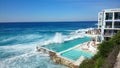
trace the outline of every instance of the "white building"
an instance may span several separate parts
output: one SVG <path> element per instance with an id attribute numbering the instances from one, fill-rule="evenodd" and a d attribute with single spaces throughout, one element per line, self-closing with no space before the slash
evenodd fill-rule
<path id="1" fill-rule="evenodd" d="M 116 34 L 119 29 L 120 31 L 120 8 L 116 8 L 118 9 L 106 9 L 101 12 L 98 13 L 98 28 L 100 31 L 100 35 L 98 37 L 101 43 L 103 40 L 108 40 L 109 39 L 114 35 Z"/>

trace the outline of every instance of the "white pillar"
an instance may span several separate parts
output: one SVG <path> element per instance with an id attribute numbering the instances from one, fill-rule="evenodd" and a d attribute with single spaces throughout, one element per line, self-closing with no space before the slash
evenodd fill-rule
<path id="1" fill-rule="evenodd" d="M 113 13 L 112 24 L 112 28 L 114 28 L 114 11 Z"/>

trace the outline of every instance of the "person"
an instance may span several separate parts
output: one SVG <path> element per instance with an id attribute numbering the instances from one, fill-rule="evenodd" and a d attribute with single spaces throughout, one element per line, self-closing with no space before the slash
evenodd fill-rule
<path id="1" fill-rule="evenodd" d="M 89 47 L 90 42 L 87 43 L 88 49 Z"/>
<path id="2" fill-rule="evenodd" d="M 95 39 L 92 40 L 93 44 L 93 45 L 97 44 L 95 43 Z"/>

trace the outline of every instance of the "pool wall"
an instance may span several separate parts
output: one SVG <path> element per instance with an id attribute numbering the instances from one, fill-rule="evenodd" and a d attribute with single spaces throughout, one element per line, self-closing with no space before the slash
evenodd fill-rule
<path id="1" fill-rule="evenodd" d="M 85 42 L 81 44 L 79 44 L 66 50 L 65 50 L 58 53 L 61 54 L 63 53 L 71 50 L 79 47 L 84 44 L 88 43 L 89 42 Z"/>
<path id="2" fill-rule="evenodd" d="M 47 45 L 43 45 L 40 47 L 44 47 L 51 50 L 58 52 L 64 51 L 71 48 L 75 47 L 75 46 L 89 41 L 93 38 L 85 36 L 84 38 L 80 38 L 68 41 L 65 42 L 60 44 L 56 43 L 51 44 Z"/>
<path id="3" fill-rule="evenodd" d="M 82 45 L 83 45 L 88 42 L 84 42 L 84 43 L 76 45 L 72 47 L 67 49 L 60 52 L 57 52 L 51 49 L 41 46 L 38 48 L 36 47 L 38 52 L 43 52 L 41 53 L 47 54 L 51 57 L 49 58 L 52 59 L 55 63 L 62 64 L 71 68 L 79 68 L 79 66 L 81 63 L 85 58 L 84 56 L 77 57 L 79 58 L 77 60 L 73 60 L 63 56 L 61 54 L 71 50 L 74 49 L 75 49 L 81 46 Z"/>
<path id="4" fill-rule="evenodd" d="M 77 64 L 75 64 L 76 62 L 61 56 L 62 55 L 60 55 L 53 51 L 43 47 L 40 47 L 36 50 L 39 52 L 41 52 L 45 54 L 48 54 L 50 57 L 55 63 L 62 64 L 71 68 L 79 68 L 79 64 L 75 65 Z"/>

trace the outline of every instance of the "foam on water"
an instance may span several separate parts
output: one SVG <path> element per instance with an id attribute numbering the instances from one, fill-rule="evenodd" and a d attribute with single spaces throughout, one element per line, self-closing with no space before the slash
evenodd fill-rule
<path id="1" fill-rule="evenodd" d="M 5 43 L 9 41 L 10 41 L 14 40 L 15 42 L 13 43 L 15 44 L 10 45 L 12 44 L 7 44 L 7 47 L 6 45 L 2 46 L 0 46 L 0 68 L 67 68 L 67 67 L 57 64 L 56 64 L 52 61 L 49 59 L 51 58 L 47 57 L 49 56 L 41 53 L 36 52 L 35 47 L 36 49 L 36 47 L 41 41 L 42 40 L 43 42 L 44 38 L 41 39 L 41 37 L 43 37 L 43 35 L 41 36 L 40 34 L 26 34 L 24 35 L 19 35 L 11 37 L 10 36 L 7 40 L 6 38 L 1 41 L 0 43 L 4 42 Z M 18 42 L 22 41 L 26 41 L 30 40 L 32 42 L 20 43 L 15 43 L 16 42 L 15 40 L 17 40 Z M 37 39 L 39 40 L 36 40 Z"/>
<path id="2" fill-rule="evenodd" d="M 83 38 L 85 34 L 85 31 L 89 29 L 79 30 L 81 29 L 74 31 L 70 33 L 70 35 L 65 36 L 67 35 L 62 35 L 62 33 L 58 32 L 60 33 L 56 32 L 54 36 L 54 37 L 48 40 L 41 43 L 39 44 L 42 45 L 47 45 L 55 43 L 62 43 L 66 41 L 69 41 L 80 38 Z"/>
<path id="3" fill-rule="evenodd" d="M 93 26 L 94 28 L 94 24 L 90 24 L 88 27 L 88 23 L 90 22 L 80 22 L 82 23 L 75 22 L 65 23 L 67 22 L 51 23 L 53 22 L 43 23 L 34 23 L 36 22 L 28 23 L 20 23 L 16 22 L 18 23 L 0 23 L 0 68 L 65 68 L 67 67 L 57 64 L 56 64 L 52 61 L 51 61 L 49 57 L 44 54 L 38 53 L 37 53 L 35 49 L 37 45 L 42 45 L 47 44 L 56 43 L 60 44 L 65 42 L 66 41 L 75 40 L 73 39 L 82 38 L 84 33 L 85 32 L 80 32 L 81 28 L 88 28 Z M 78 29 L 80 30 L 77 30 Z"/>
<path id="4" fill-rule="evenodd" d="M 19 44 L 23 43 L 21 44 L 26 43 L 30 43 L 38 40 L 42 40 L 40 39 L 44 37 L 39 34 L 24 34 L 26 35 L 21 35 L 11 36 L 7 38 L 5 38 L 3 37 L 0 42 L 0 46 L 8 45 L 12 44 L 10 45 Z"/>
<path id="5" fill-rule="evenodd" d="M 53 61 L 51 61 L 49 57 L 48 56 L 48 55 L 37 52 L 36 52 L 35 48 L 38 43 L 39 42 L 33 42 L 35 43 L 25 44 L 21 44 L 9 46 L 1 46 L 0 49 L 3 49 L 1 50 L 0 51 L 1 55 L 0 56 L 0 68 L 60 68 L 58 67 L 63 68 L 61 67 L 65 68 L 67 67 L 59 65 L 58 64 L 54 64 Z M 1 56 L 3 55 L 4 57 Z M 6 57 L 4 56 L 7 55 Z"/>
<path id="6" fill-rule="evenodd" d="M 28 34 L 26 35 L 22 35 L 14 36 L 6 38 L 3 38 L 0 42 L 5 42 L 13 40 L 27 40 L 37 38 L 41 38 L 43 36 L 36 34 Z"/>
<path id="7" fill-rule="evenodd" d="M 53 39 L 53 42 L 56 43 L 63 43 L 64 42 L 63 37 L 61 33 L 56 33 Z"/>
<path id="8" fill-rule="evenodd" d="M 0 67 L 3 68 L 60 68 L 58 67 L 63 68 L 61 67 L 66 68 L 63 66 L 61 66 L 57 64 L 53 64 L 53 63 L 47 55 L 46 57 L 46 55 L 35 52 L 31 52 L 24 54 L 10 58 L 7 59 L 1 62 L 0 63 Z"/>
<path id="9" fill-rule="evenodd" d="M 84 31 L 86 30 L 77 30 L 72 32 L 68 35 L 63 35 L 62 33 L 58 32 L 55 33 L 53 37 L 48 38 L 46 34 L 45 37 L 44 36 L 40 34 L 29 34 L 19 35 L 13 36 L 6 38 L 2 37 L 4 38 L 0 41 L 0 43 L 6 43 L 10 41 L 11 43 L 11 41 L 15 41 L 14 44 L 7 44 L 7 46 L 0 46 L 0 68 L 63 68 L 61 67 L 66 68 L 65 66 L 60 65 L 56 64 L 52 61 L 49 59 L 51 58 L 47 57 L 49 56 L 41 53 L 37 53 L 35 49 L 37 45 L 41 43 L 43 45 L 47 45 L 53 43 L 65 43 L 63 42 L 73 40 L 75 39 L 84 37 Z M 15 43 L 17 42 L 21 42 L 23 43 Z M 22 42 L 26 41 L 25 43 Z M 42 42 L 41 40 L 42 37 Z M 44 38 L 46 38 L 46 39 L 44 39 Z M 39 40 L 36 40 L 37 39 Z M 46 40 L 47 39 L 49 39 L 47 40 Z M 32 42 L 29 42 L 30 41 Z"/>

